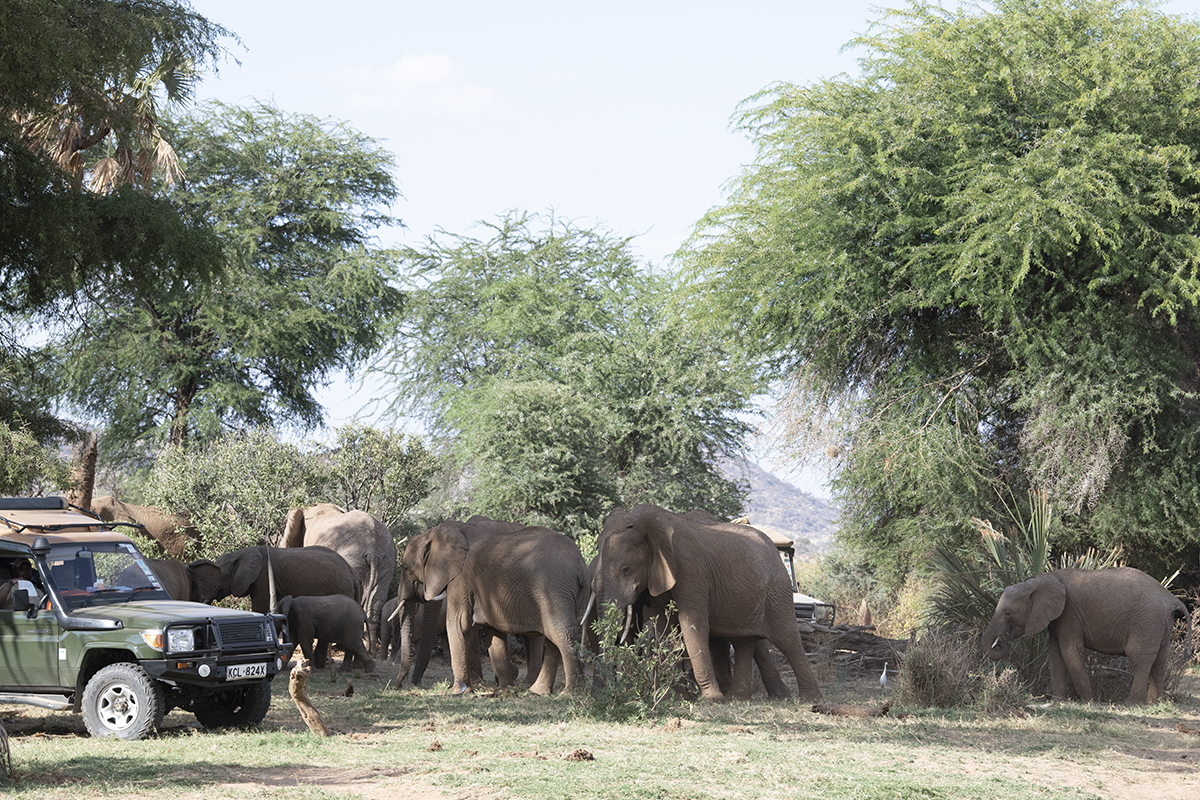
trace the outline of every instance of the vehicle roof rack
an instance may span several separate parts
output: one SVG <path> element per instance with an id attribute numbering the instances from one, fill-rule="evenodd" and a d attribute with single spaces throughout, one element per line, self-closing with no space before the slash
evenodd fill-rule
<path id="1" fill-rule="evenodd" d="M 67 503 L 65 497 L 18 497 L 14 498 L 0 498 L 0 509 L 15 510 L 58 510 L 67 508 Z"/>

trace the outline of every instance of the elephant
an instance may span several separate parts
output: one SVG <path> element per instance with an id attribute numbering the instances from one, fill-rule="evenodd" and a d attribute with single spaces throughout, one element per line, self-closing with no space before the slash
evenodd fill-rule
<path id="1" fill-rule="evenodd" d="M 472 651 L 480 625 L 494 633 L 489 650 L 500 686 L 511 685 L 514 679 L 507 657 L 507 634 L 545 636 L 545 654 L 530 692 L 543 695 L 551 694 L 560 660 L 564 665 L 566 694 L 578 690 L 581 667 L 576 652 L 580 637 L 580 621 L 587 596 L 587 569 L 577 546 L 567 536 L 543 527 L 523 527 L 475 516 L 466 522 L 451 519 L 412 538 L 404 551 L 398 592 L 401 633 L 401 677 L 405 676 L 415 605 L 445 596 L 447 629 L 456 694 L 471 692 L 470 665 L 479 661 Z"/>
<path id="2" fill-rule="evenodd" d="M 1193 632 L 1187 607 L 1152 577 L 1132 567 L 1098 569 L 1062 569 L 1044 573 L 1004 588 L 992 618 L 983 635 L 982 646 L 987 657 L 996 661 L 1008 656 L 1010 640 L 1048 629 L 1049 643 L 1050 694 L 1055 697 L 1067 697 L 1068 675 L 1082 701 L 1091 702 L 1094 696 L 1085 665 L 1084 648 L 1128 658 L 1134 675 L 1128 701 L 1131 705 L 1153 702 L 1161 695 L 1176 619 L 1188 619 L 1188 645 L 1191 650 Z"/>
<path id="3" fill-rule="evenodd" d="M 432 653 L 439 640 L 446 640 L 445 617 L 445 603 L 440 600 L 418 605 L 415 611 L 413 636 L 416 638 L 410 643 L 416 654 L 412 664 L 412 683 L 415 687 L 420 684 Z M 398 661 L 401 656 L 401 633 L 397 611 L 399 603 L 399 597 L 393 597 L 384 605 L 381 633 L 381 658 L 391 661 Z M 447 644 L 445 652 L 449 653 Z"/>
<path id="4" fill-rule="evenodd" d="M 341 594 L 361 602 L 361 585 L 353 571 L 341 556 L 328 548 L 317 546 L 294 549 L 259 546 L 243 548 L 221 555 L 214 561 L 203 559 L 188 564 L 197 600 L 205 603 L 231 596 L 251 598 L 252 611 L 267 614 L 270 604 L 270 583 L 268 573 L 268 552 L 274 577 L 276 598 Z"/>
<path id="5" fill-rule="evenodd" d="M 619 507 L 609 513 L 600 536 L 592 581 L 592 600 L 598 610 L 611 602 L 627 612 L 627 630 L 636 605 L 646 601 L 660 609 L 668 598 L 675 603 L 688 657 L 703 699 L 710 702 L 728 699 L 717 682 L 710 636 L 729 640 L 736 654 L 731 690 L 733 698 L 748 700 L 751 694 L 752 659 L 759 640 L 767 639 L 783 653 L 793 670 L 800 695 L 811 701 L 823 700 L 796 625 L 790 579 L 773 543 L 765 534 L 745 524 L 722 523 L 699 509 L 682 516 L 650 504 L 641 504 L 628 511 Z"/>
<path id="6" fill-rule="evenodd" d="M 351 672 L 356 664 L 361 664 L 364 673 L 373 671 L 376 664 L 362 642 L 367 617 L 359 603 L 352 598 L 339 594 L 320 596 L 285 596 L 279 603 L 279 611 L 287 617 L 289 634 L 316 670 L 324 668 L 329 643 L 337 644 L 345 653 L 340 672 Z M 313 644 L 315 638 L 316 642 L 315 652 Z"/>
<path id="7" fill-rule="evenodd" d="M 141 525 L 145 534 L 156 542 L 168 558 L 182 561 L 186 556 L 189 545 L 199 541 L 200 535 L 197 529 L 181 516 L 164 512 L 152 506 L 140 506 L 123 502 L 110 495 L 106 495 L 92 499 L 91 511 L 106 522 L 133 523 Z"/>
<path id="8" fill-rule="evenodd" d="M 188 565 L 173 559 L 157 559 L 147 558 L 147 562 L 159 579 L 163 588 L 173 600 L 192 601 L 196 599 L 193 590 L 191 575 Z M 130 565 L 118 578 L 119 583 L 134 586 L 145 585 L 146 579 L 141 569 L 135 565 Z"/>
<path id="9" fill-rule="evenodd" d="M 336 505 L 325 503 L 303 509 L 295 508 L 288 513 L 282 541 L 283 547 L 325 546 L 341 555 L 356 573 L 363 587 L 362 605 L 368 617 L 368 646 L 373 654 L 380 650 L 381 638 L 382 609 L 392 585 L 397 559 L 397 549 L 390 530 L 383 522 L 361 510 L 346 511 Z"/>

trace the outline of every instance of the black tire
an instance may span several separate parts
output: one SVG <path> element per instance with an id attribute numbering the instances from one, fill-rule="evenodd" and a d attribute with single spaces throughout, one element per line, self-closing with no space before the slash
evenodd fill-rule
<path id="1" fill-rule="evenodd" d="M 201 725 L 207 728 L 222 728 L 233 727 L 244 728 L 256 726 L 264 719 L 270 707 L 271 697 L 270 684 L 264 681 L 244 686 L 225 689 L 216 692 L 211 702 L 202 708 L 197 708 L 194 713 Z"/>
<path id="2" fill-rule="evenodd" d="M 165 704 L 161 686 L 136 664 L 123 662 L 108 665 L 95 673 L 84 688 L 82 699 L 82 714 L 85 725 L 91 736 L 99 738 L 113 737 L 129 740 L 143 739 L 160 725 L 165 713 Z"/>

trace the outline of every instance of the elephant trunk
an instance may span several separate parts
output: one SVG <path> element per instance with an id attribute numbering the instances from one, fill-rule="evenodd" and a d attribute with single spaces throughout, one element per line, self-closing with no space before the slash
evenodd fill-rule
<path id="1" fill-rule="evenodd" d="M 1009 655 L 1011 646 L 1007 634 L 1010 632 L 993 623 L 985 631 L 982 637 L 981 645 L 984 654 L 989 660 L 997 661 L 1006 659 Z"/>
<path id="2" fill-rule="evenodd" d="M 399 616 L 400 646 L 400 662 L 397 679 L 397 686 L 401 686 L 407 677 L 410 669 L 412 658 L 412 636 L 413 620 L 415 613 L 415 602 L 410 600 L 400 600 L 394 616 Z"/>

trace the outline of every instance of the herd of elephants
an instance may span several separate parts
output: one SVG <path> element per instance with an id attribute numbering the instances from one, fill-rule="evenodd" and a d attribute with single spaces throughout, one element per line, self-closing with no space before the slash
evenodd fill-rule
<path id="1" fill-rule="evenodd" d="M 92 510 L 108 522 L 136 522 L 172 557 L 151 561 L 171 597 L 205 603 L 229 597 L 248 597 L 254 612 L 269 610 L 272 588 L 293 638 L 316 668 L 324 668 L 327 644 L 336 643 L 345 652 L 342 669 L 373 670 L 375 657 L 398 659 L 398 682 L 419 685 L 434 645 L 444 631 L 454 677 L 453 692 L 466 693 L 481 680 L 481 651 L 486 647 L 499 687 L 513 686 L 517 678 L 508 648 L 511 635 L 527 638 L 527 680 L 531 693 L 551 694 L 561 666 L 567 693 L 582 692 L 580 646 L 599 651 L 592 623 L 600 610 L 614 605 L 624 616 L 622 639 L 641 626 L 679 626 L 696 687 L 703 700 L 750 699 L 756 663 L 769 696 L 789 695 L 766 644 L 774 645 L 788 662 L 801 697 L 817 703 L 823 698 L 797 628 L 790 577 L 769 537 L 747 524 L 721 521 L 698 509 L 680 515 L 651 504 L 613 510 L 607 518 L 590 565 L 572 539 L 554 530 L 474 516 L 465 521 L 450 519 L 410 539 L 401 555 L 388 527 L 368 513 L 327 504 L 291 509 L 278 547 L 249 547 L 188 563 L 180 561 L 191 532 L 183 519 L 102 496 L 92 502 Z M 1161 695 L 1177 619 L 1187 620 L 1188 650 L 1193 653 L 1191 619 L 1185 604 L 1145 573 L 1128 567 L 1099 570 L 1058 569 L 1005 589 L 983 637 L 983 652 L 995 660 L 1006 658 L 1012 638 L 1049 630 L 1050 693 L 1068 697 L 1068 677 L 1082 701 L 1093 700 L 1084 649 L 1127 656 L 1133 675 L 1130 703 L 1152 702 Z"/>

